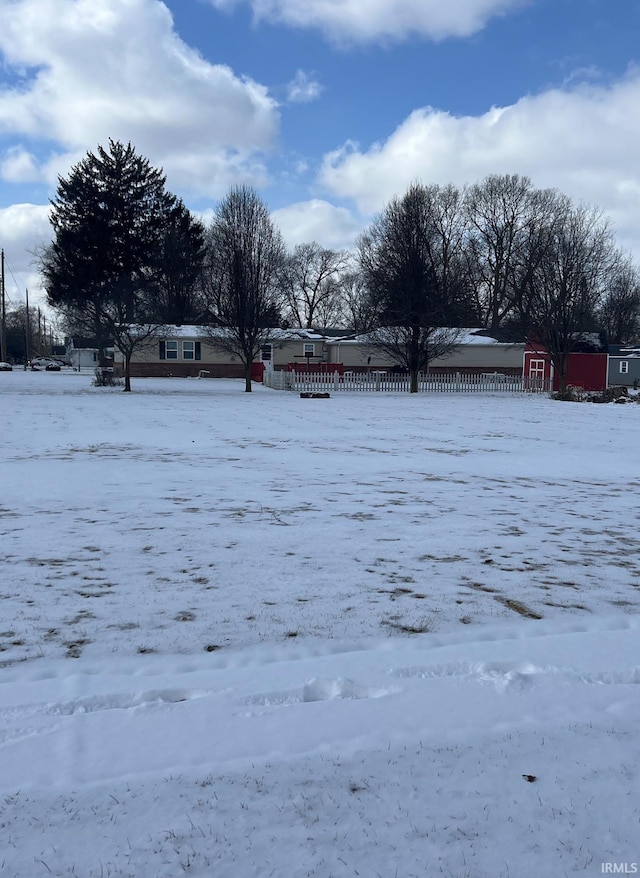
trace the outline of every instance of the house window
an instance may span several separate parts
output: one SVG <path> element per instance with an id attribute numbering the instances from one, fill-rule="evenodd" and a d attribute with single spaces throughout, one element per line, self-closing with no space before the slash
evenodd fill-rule
<path id="1" fill-rule="evenodd" d="M 620 373 L 623 374 L 628 374 L 628 361 L 624 360 L 620 362 Z"/>
<path id="2" fill-rule="evenodd" d="M 272 357 L 272 345 L 269 343 L 262 345 L 261 352 L 261 358 L 263 362 L 267 362 L 271 361 Z"/>
<path id="3" fill-rule="evenodd" d="M 315 347 L 314 343 L 303 343 L 303 356 L 315 356 Z"/>
<path id="4" fill-rule="evenodd" d="M 184 360 L 201 360 L 201 343 L 192 341 L 182 341 L 182 356 Z"/>
<path id="5" fill-rule="evenodd" d="M 178 359 L 178 345 L 177 341 L 169 341 L 161 340 L 159 343 L 159 360 L 172 359 Z"/>

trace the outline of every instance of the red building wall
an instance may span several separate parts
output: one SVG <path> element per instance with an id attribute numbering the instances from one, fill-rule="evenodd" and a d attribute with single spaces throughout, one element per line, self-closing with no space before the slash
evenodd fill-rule
<path id="1" fill-rule="evenodd" d="M 566 384 L 580 387 L 588 391 L 604 391 L 607 386 L 607 377 L 608 355 L 604 353 L 571 353 L 568 358 Z M 558 376 L 554 374 L 553 390 L 559 389 L 559 383 Z"/>
<path id="2" fill-rule="evenodd" d="M 608 355 L 604 352 L 596 353 L 573 353 L 568 356 L 566 383 L 590 391 L 601 391 L 606 389 L 607 385 Z M 537 361 L 544 360 L 545 378 L 553 377 L 552 389 L 556 392 L 559 388 L 559 375 L 552 368 L 549 355 L 528 345 L 524 355 L 524 377 L 531 377 L 531 361 Z"/>

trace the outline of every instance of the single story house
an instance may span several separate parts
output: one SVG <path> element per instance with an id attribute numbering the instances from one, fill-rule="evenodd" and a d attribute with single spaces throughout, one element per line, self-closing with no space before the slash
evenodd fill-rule
<path id="1" fill-rule="evenodd" d="M 244 368 L 238 357 L 216 345 L 202 327 L 190 325 L 165 327 L 142 348 L 134 353 L 131 363 L 131 377 L 196 377 L 200 375 L 211 377 L 244 378 Z M 311 329 L 274 329 L 269 334 L 269 338 L 253 362 L 253 380 L 261 380 L 264 369 L 287 369 L 292 362 L 313 366 L 326 361 L 325 337 Z M 123 355 L 116 348 L 114 360 L 114 367 L 117 373 L 122 373 L 124 365 Z M 225 330 L 217 330 L 221 335 Z"/>
<path id="2" fill-rule="evenodd" d="M 635 387 L 640 387 L 640 343 L 636 345 L 609 345 L 608 352 L 608 386 L 612 387 L 616 386 Z"/>
<path id="3" fill-rule="evenodd" d="M 99 358 L 98 356 L 99 350 L 96 340 L 77 337 L 67 337 L 65 340 L 65 352 L 64 356 L 65 362 L 76 370 L 86 368 L 97 367 Z"/>
<path id="4" fill-rule="evenodd" d="M 264 370 L 335 371 L 386 371 L 402 367 L 388 356 L 372 347 L 365 335 L 341 334 L 305 329 L 273 329 L 254 362 L 253 380 L 261 380 Z M 238 357 L 215 345 L 202 326 L 167 326 L 142 349 L 134 354 L 131 364 L 131 377 L 196 377 L 202 374 L 208 377 L 244 377 L 244 369 Z M 433 359 L 428 372 L 436 374 L 461 373 L 498 373 L 517 376 L 522 374 L 524 344 L 501 339 L 499 334 L 481 329 L 463 329 L 457 344 L 447 356 Z M 124 361 L 122 354 L 116 348 L 114 366 L 117 372 L 122 372 Z"/>
<path id="5" fill-rule="evenodd" d="M 492 334 L 490 330 L 478 329 L 462 329 L 458 342 L 447 356 L 435 358 L 429 365 L 429 374 L 446 374 L 455 373 L 468 374 L 497 373 L 516 376 L 522 375 L 524 343 L 502 340 L 499 332 Z M 356 335 L 347 337 L 327 339 L 328 363 L 342 363 L 346 371 L 383 371 L 399 367 L 391 358 L 368 343 L 366 335 Z"/>

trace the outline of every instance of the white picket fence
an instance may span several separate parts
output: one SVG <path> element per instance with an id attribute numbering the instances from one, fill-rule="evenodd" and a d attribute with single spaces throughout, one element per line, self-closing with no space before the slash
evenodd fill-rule
<path id="1" fill-rule="evenodd" d="M 338 373 L 281 371 L 269 370 L 264 373 L 263 383 L 272 389 L 305 392 L 335 392 L 348 391 L 371 392 L 409 392 L 409 376 L 385 372 L 344 372 L 343 376 Z M 419 374 L 418 379 L 418 391 L 424 392 L 459 393 L 520 393 L 525 392 L 550 393 L 550 384 L 546 379 L 504 375 L 500 373 L 465 374 L 461 373 L 446 374 Z"/>

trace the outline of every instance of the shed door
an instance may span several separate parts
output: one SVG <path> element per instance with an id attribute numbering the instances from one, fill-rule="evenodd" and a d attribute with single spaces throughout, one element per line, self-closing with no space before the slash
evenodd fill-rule
<path id="1" fill-rule="evenodd" d="M 545 378 L 545 361 L 542 359 L 530 359 L 529 364 L 529 377 L 535 379 L 541 379 L 541 380 Z"/>

